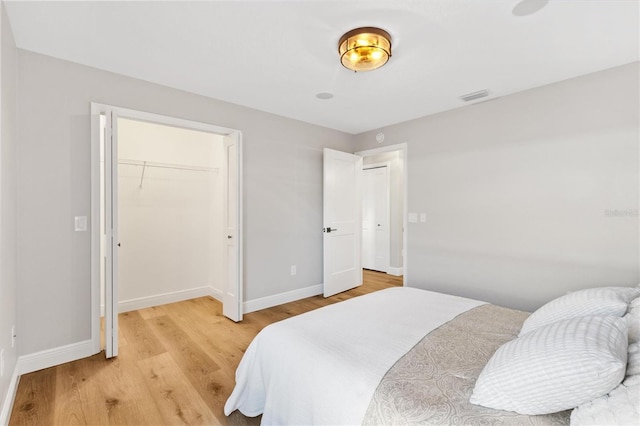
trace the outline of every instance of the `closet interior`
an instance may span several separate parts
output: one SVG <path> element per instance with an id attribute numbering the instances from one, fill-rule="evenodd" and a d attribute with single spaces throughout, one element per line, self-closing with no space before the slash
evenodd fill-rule
<path id="1" fill-rule="evenodd" d="M 223 136 L 216 134 L 118 117 L 117 129 L 118 151 L 117 207 L 118 221 L 118 311 L 123 312 L 196 297 L 208 294 L 222 300 L 223 278 L 223 173 L 225 161 Z"/>

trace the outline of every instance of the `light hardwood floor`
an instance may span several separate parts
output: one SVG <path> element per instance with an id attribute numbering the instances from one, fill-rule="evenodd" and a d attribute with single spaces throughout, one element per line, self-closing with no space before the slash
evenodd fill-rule
<path id="1" fill-rule="evenodd" d="M 364 270 L 364 284 L 358 288 L 327 298 L 317 296 L 245 315 L 243 322 L 235 323 L 222 316 L 222 305 L 212 298 L 206 297 L 120 314 L 120 350 L 118 358 L 106 360 L 103 353 L 87 358 L 21 376 L 9 425 L 117 425 L 208 424 L 257 424 L 260 418 L 247 418 L 236 412 L 226 418 L 223 413 L 224 403 L 234 387 L 235 370 L 245 350 L 255 335 L 268 324 L 333 303 L 385 288 L 402 285 L 402 278 Z"/>

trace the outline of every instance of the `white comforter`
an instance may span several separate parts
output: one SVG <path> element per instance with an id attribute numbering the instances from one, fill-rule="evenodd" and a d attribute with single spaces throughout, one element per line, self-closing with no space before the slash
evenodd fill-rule
<path id="1" fill-rule="evenodd" d="M 236 387 L 224 406 L 226 416 L 238 408 L 246 416 L 256 416 L 262 413 L 262 424 L 292 425 L 327 424 L 361 424 L 376 387 L 389 368 L 429 332 L 460 314 L 485 302 L 405 287 L 399 287 L 380 291 L 315 310 L 268 326 L 259 333 L 248 348 L 236 372 Z"/>

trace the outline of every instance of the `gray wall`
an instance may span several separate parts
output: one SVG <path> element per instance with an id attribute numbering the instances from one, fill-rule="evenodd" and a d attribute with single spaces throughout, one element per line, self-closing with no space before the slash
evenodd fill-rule
<path id="1" fill-rule="evenodd" d="M 639 65 L 634 63 L 474 105 L 358 135 L 355 150 L 379 147 L 374 134 L 383 129 L 386 144 L 408 143 L 408 212 L 427 212 L 427 223 L 410 223 L 408 229 L 408 285 L 476 298 L 504 305 L 530 310 L 569 290 L 602 285 L 637 285 L 639 280 L 638 205 L 639 183 Z"/>
<path id="2" fill-rule="evenodd" d="M 343 133 L 296 121 L 26 51 L 19 50 L 18 75 L 19 188 L 18 214 L 19 258 L 18 323 L 23 336 L 19 354 L 26 354 L 90 339 L 90 233 L 73 232 L 73 215 L 90 215 L 90 127 L 89 106 L 92 101 L 198 121 L 236 129 L 243 131 L 244 159 L 245 300 L 251 300 L 322 283 L 322 147 L 350 151 L 353 137 Z M 291 264 L 296 264 L 298 273 L 292 277 L 289 273 Z"/>
<path id="3" fill-rule="evenodd" d="M 478 298 L 509 306 L 531 309 L 568 290 L 595 285 L 630 285 L 638 283 L 638 64 L 633 64 L 382 129 L 386 144 L 408 142 L 409 212 L 428 212 L 428 223 L 410 224 L 408 231 L 408 277 L 410 285 Z M 323 128 L 18 49 L 18 221 L 18 329 L 20 333 L 20 355 L 90 339 L 90 234 L 73 232 L 73 215 L 90 215 L 90 139 L 89 102 L 94 101 L 240 129 L 244 136 L 245 301 L 252 300 L 322 283 L 322 179 L 321 162 L 323 146 L 350 152 L 379 147 L 374 137 L 378 130 L 355 137 Z M 297 265 L 297 276 L 289 276 L 289 266 Z"/>
<path id="4" fill-rule="evenodd" d="M 16 90 L 17 52 L 5 10 L 5 4 L 0 2 L 0 80 L 0 95 L 1 99 L 0 108 L 0 348 L 5 350 L 5 367 L 4 376 L 0 378 L 0 411 L 2 410 L 11 377 L 15 368 L 17 357 L 17 347 L 11 348 L 11 327 L 16 324 L 17 277 L 16 268 L 16 237 L 17 166 L 16 155 L 17 140 L 16 131 Z"/>

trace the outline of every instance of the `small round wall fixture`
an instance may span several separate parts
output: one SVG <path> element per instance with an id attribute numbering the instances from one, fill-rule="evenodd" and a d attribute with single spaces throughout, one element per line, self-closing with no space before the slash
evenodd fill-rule
<path id="1" fill-rule="evenodd" d="M 388 32 L 379 28 L 373 27 L 360 27 L 352 30 L 344 34 L 339 40 L 338 47 L 342 65 L 347 68 L 356 72 L 369 71 L 379 68 L 388 62 L 391 55 L 391 47 L 392 39 Z"/>

